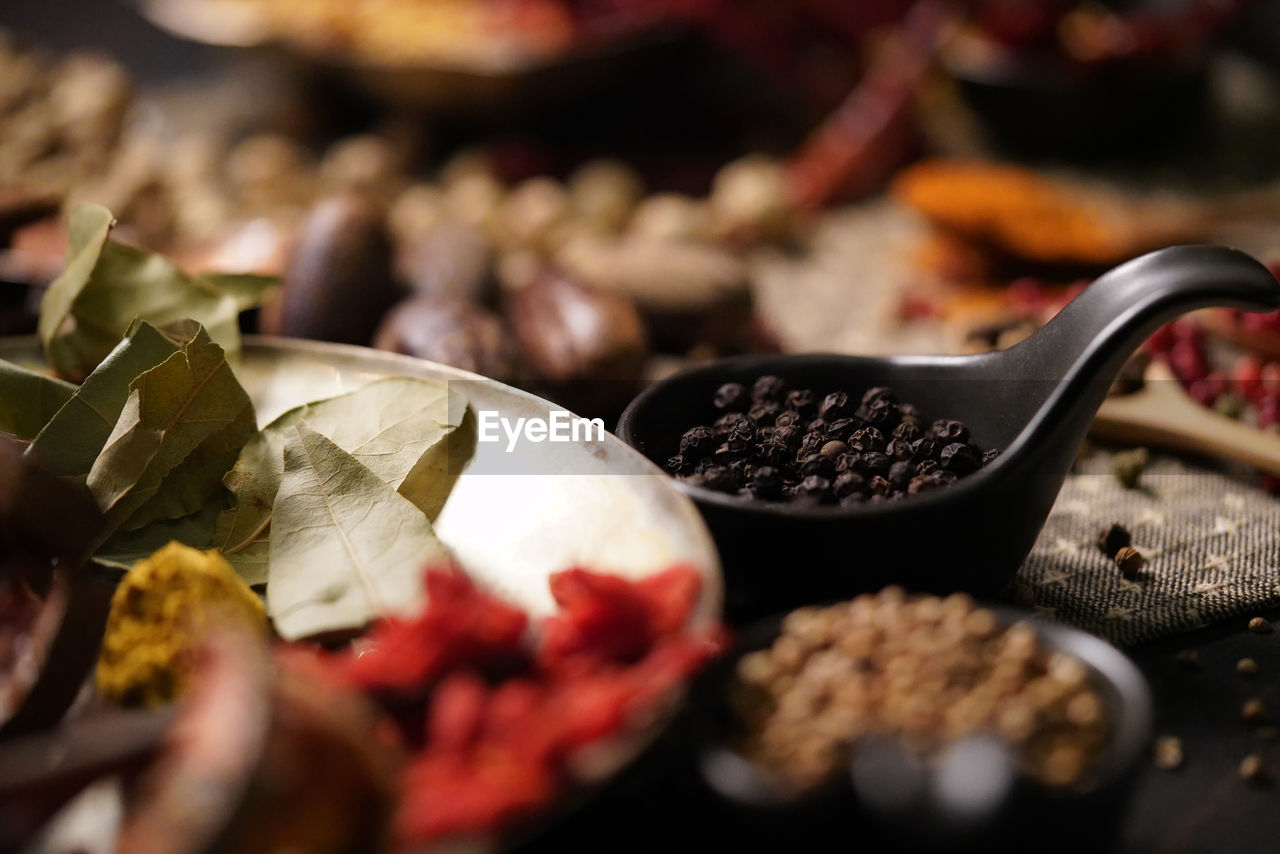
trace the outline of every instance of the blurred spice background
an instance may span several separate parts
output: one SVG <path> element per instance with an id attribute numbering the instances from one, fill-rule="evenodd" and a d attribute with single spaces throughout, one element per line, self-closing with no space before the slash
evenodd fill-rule
<path id="1" fill-rule="evenodd" d="M 61 268 L 61 212 L 80 200 L 104 203 L 120 218 L 120 236 L 172 255 L 193 271 L 222 269 L 282 274 L 283 291 L 257 321 L 262 331 L 373 345 L 458 365 L 538 390 L 590 415 L 614 416 L 644 381 L 692 359 L 756 350 L 949 351 L 1010 345 L 1104 268 L 1171 242 L 1224 241 L 1276 260 L 1280 199 L 1273 143 L 1280 125 L 1273 44 L 1258 35 L 1274 24 L 1271 4 L 1245 1 L 1106 4 L 1059 2 L 716 3 L 711 0 L 452 0 L 442 3 L 221 0 L 151 0 L 134 7 L 64 2 L 7 11 L 0 148 L 0 275 L 4 280 L 4 332 L 30 327 L 36 291 Z M 1213 371 L 1182 372 L 1188 385 Z"/>
<path id="2" fill-rule="evenodd" d="M 169 254 L 191 271 L 261 272 L 283 277 L 276 299 L 250 322 L 258 331 L 369 345 L 438 360 L 533 389 L 585 414 L 613 418 L 645 382 L 692 361 L 747 351 L 954 352 L 1007 347 L 1031 333 L 1103 270 L 1149 249 L 1177 242 L 1228 242 L 1280 266 L 1280 4 L 1263 0 L 1021 0 L 734 3 L 706 0 L 147 0 L 130 3 L 52 0 L 5 7 L 0 38 L 0 334 L 31 331 L 41 290 L 62 267 L 65 211 L 83 200 L 106 204 L 120 219 L 119 238 Z M 1274 433 L 1280 420 L 1280 317 L 1211 312 L 1171 325 L 1150 341 L 1196 402 Z M 630 846 L 671 829 L 677 790 L 580 825 L 580 835 Z M 1141 653 L 1169 719 L 1194 733 L 1204 709 L 1177 690 L 1172 646 Z M 1135 835 L 1154 849 L 1171 803 L 1198 804 L 1198 787 L 1147 782 L 1174 800 L 1145 799 Z M 702 834 L 719 842 L 722 828 L 709 822 Z"/>

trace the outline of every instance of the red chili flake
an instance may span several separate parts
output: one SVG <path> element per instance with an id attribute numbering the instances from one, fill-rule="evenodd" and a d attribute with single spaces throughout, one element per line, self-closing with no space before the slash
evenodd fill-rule
<path id="1" fill-rule="evenodd" d="M 435 689 L 429 708 L 425 734 L 427 743 L 436 751 L 464 753 L 475 743 L 484 726 L 490 690 L 486 682 L 473 671 L 464 670 L 455 672 L 443 678 Z"/>
<path id="2" fill-rule="evenodd" d="M 697 603 L 702 578 L 689 567 L 677 567 L 636 581 L 576 568 L 551 576 L 550 587 L 561 610 L 541 623 L 542 642 L 535 653 L 522 644 L 527 621 L 524 613 L 476 589 L 466 577 L 450 569 L 427 572 L 428 606 L 419 618 L 384 620 L 372 631 L 365 652 L 328 657 L 339 674 L 384 700 L 411 741 L 422 733 L 422 748 L 402 778 L 397 830 L 401 842 L 419 844 L 445 837 L 494 833 L 540 809 L 570 784 L 565 762 L 571 753 L 643 720 L 645 713 L 724 646 L 721 633 L 692 634 L 686 627 Z"/>
<path id="3" fill-rule="evenodd" d="M 1246 400 L 1257 401 L 1261 395 L 1262 387 L 1262 366 L 1258 359 L 1251 355 L 1243 355 L 1237 359 L 1232 369 L 1231 376 L 1232 385 L 1236 393 Z"/>
<path id="4" fill-rule="evenodd" d="M 528 761 L 525 756 L 509 750 L 485 749 L 464 756 L 427 750 L 404 773 L 401 798 L 396 818 L 397 837 L 402 840 L 423 842 L 444 837 L 484 834 L 532 814 L 556 796 L 560 788 L 557 772 L 548 766 Z"/>
<path id="5" fill-rule="evenodd" d="M 343 668 L 348 678 L 359 687 L 400 694 L 418 694 L 448 669 L 462 664 L 480 666 L 523 655 L 523 638 L 529 620 L 524 612 L 477 589 L 467 577 L 451 567 L 429 570 L 426 574 L 428 605 L 422 616 L 408 619 L 388 618 L 380 621 L 370 634 L 363 649 L 347 656 Z"/>
<path id="6" fill-rule="evenodd" d="M 576 656 L 609 661 L 633 662 L 646 653 L 659 636 L 679 630 L 687 619 L 700 590 L 700 577 L 689 568 L 677 567 L 635 583 L 616 576 L 575 569 L 555 574 L 550 580 L 553 597 L 560 606 L 560 612 L 543 623 L 544 640 L 539 651 L 539 662 L 546 669 L 561 667 Z"/>

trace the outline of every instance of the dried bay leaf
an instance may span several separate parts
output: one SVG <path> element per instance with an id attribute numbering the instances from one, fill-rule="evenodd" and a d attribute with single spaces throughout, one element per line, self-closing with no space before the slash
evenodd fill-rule
<path id="1" fill-rule="evenodd" d="M 180 345 L 149 324 L 138 322 L 129 330 L 126 338 L 119 343 L 35 437 L 32 448 L 50 470 L 63 476 L 85 478 L 110 435 L 129 395 L 130 385 L 137 376 L 160 363 L 178 351 Z"/>
<path id="2" fill-rule="evenodd" d="M 446 549 L 436 537 L 425 515 L 366 466 L 303 422 L 291 428 L 284 449 L 284 467 L 271 524 L 270 557 L 267 603 L 278 633 L 288 640 L 360 629 L 378 616 L 417 612 L 423 601 L 422 569 L 425 564 L 448 557 Z"/>
<path id="3" fill-rule="evenodd" d="M 98 205 L 80 205 L 69 217 L 69 243 L 66 267 L 44 294 L 38 330 L 48 364 L 58 376 L 75 381 L 82 380 L 112 351 L 137 317 L 160 326 L 191 318 L 201 323 L 228 354 L 238 353 L 240 345 L 238 325 L 239 302 L 237 297 L 199 278 L 187 275 L 163 256 L 115 243 L 108 238 L 114 221 L 109 211 Z"/>
<path id="4" fill-rule="evenodd" d="M 8 361 L 0 359 L 0 434 L 8 434 L 24 441 L 32 440 L 76 392 L 76 386 L 19 366 Z"/>
<path id="5" fill-rule="evenodd" d="M 129 396 L 111 433 L 89 472 L 86 483 L 108 518 L 109 529 L 135 529 L 159 520 L 181 518 L 195 513 L 222 497 L 221 479 L 232 465 L 244 444 L 257 432 L 253 405 L 229 367 L 222 349 L 198 323 L 186 324 L 187 338 L 179 350 L 129 383 Z"/>
<path id="6" fill-rule="evenodd" d="M 194 513 L 182 517 L 154 522 L 142 528 L 125 531 L 118 531 L 104 542 L 93 555 L 93 563 L 127 571 L 138 561 L 144 559 L 171 541 L 177 541 L 194 548 L 207 549 L 211 540 L 217 516 L 225 508 L 220 502 L 214 501 Z"/>
<path id="7" fill-rule="evenodd" d="M 265 300 L 279 285 L 279 278 L 271 276 L 237 273 L 207 273 L 199 277 L 203 282 L 212 286 L 221 292 L 231 297 L 235 302 L 240 312 L 261 306 Z"/>
<path id="8" fill-rule="evenodd" d="M 284 466 L 282 449 L 292 438 L 292 429 L 303 422 L 355 457 L 384 482 L 401 493 L 432 520 L 439 514 L 454 480 L 474 448 L 474 428 L 458 430 L 459 425 L 475 424 L 463 395 L 445 383 L 405 377 L 378 380 L 352 392 L 301 406 L 283 414 L 247 443 L 224 483 L 233 496 L 233 506 L 220 517 L 213 542 L 250 585 L 267 582 L 268 532 Z"/>

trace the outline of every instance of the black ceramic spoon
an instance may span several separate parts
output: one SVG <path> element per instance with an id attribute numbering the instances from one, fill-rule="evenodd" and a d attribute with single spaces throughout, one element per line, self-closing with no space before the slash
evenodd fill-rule
<path id="1" fill-rule="evenodd" d="M 1159 326 L 1188 311 L 1215 305 L 1264 312 L 1280 308 L 1280 283 L 1261 265 L 1243 253 L 1220 246 L 1185 246 L 1160 250 L 1126 263 L 1102 276 L 1033 336 L 1004 351 L 968 356 L 911 356 L 876 358 L 838 355 L 755 356 L 717 361 L 672 376 L 640 394 L 622 415 L 617 435 L 660 465 L 676 452 L 680 436 L 693 425 L 710 423 L 717 415 L 709 402 L 721 383 L 748 382 L 765 373 L 780 376 L 792 387 L 828 391 L 839 388 L 858 394 L 871 386 L 888 385 L 930 418 L 957 418 L 969 425 L 974 443 L 1002 452 L 990 465 L 950 486 L 894 503 L 812 507 L 756 501 L 677 482 L 697 503 L 715 538 L 725 569 L 730 617 L 739 620 L 802 603 L 842 598 L 892 583 L 940 593 L 961 590 L 988 597 L 1000 591 L 1030 551 L 1095 414 L 1124 361 Z"/>

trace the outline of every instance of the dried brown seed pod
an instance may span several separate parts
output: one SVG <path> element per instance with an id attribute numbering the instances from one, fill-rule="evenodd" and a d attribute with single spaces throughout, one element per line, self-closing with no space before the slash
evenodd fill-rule
<path id="1" fill-rule="evenodd" d="M 420 295 L 403 301 L 391 309 L 384 318 L 372 342 L 375 348 L 399 353 L 446 364 L 506 382 L 518 379 L 517 353 L 509 331 L 499 316 L 475 304 L 458 299 L 437 299 Z"/>
<path id="2" fill-rule="evenodd" d="M 582 412 L 610 413 L 622 407 L 633 395 L 640 380 L 648 350 L 648 333 L 633 302 L 624 295 L 582 282 L 548 269 L 527 285 L 509 294 L 505 313 L 526 364 L 552 397 Z"/>
<path id="3" fill-rule="evenodd" d="M 399 295 L 391 272 L 391 247 L 387 236 L 382 208 L 365 197 L 354 195 L 339 195 L 322 200 L 313 208 L 302 225 L 279 292 L 275 300 L 263 308 L 262 328 L 270 334 L 356 344 L 369 344 L 383 315 Z"/>

